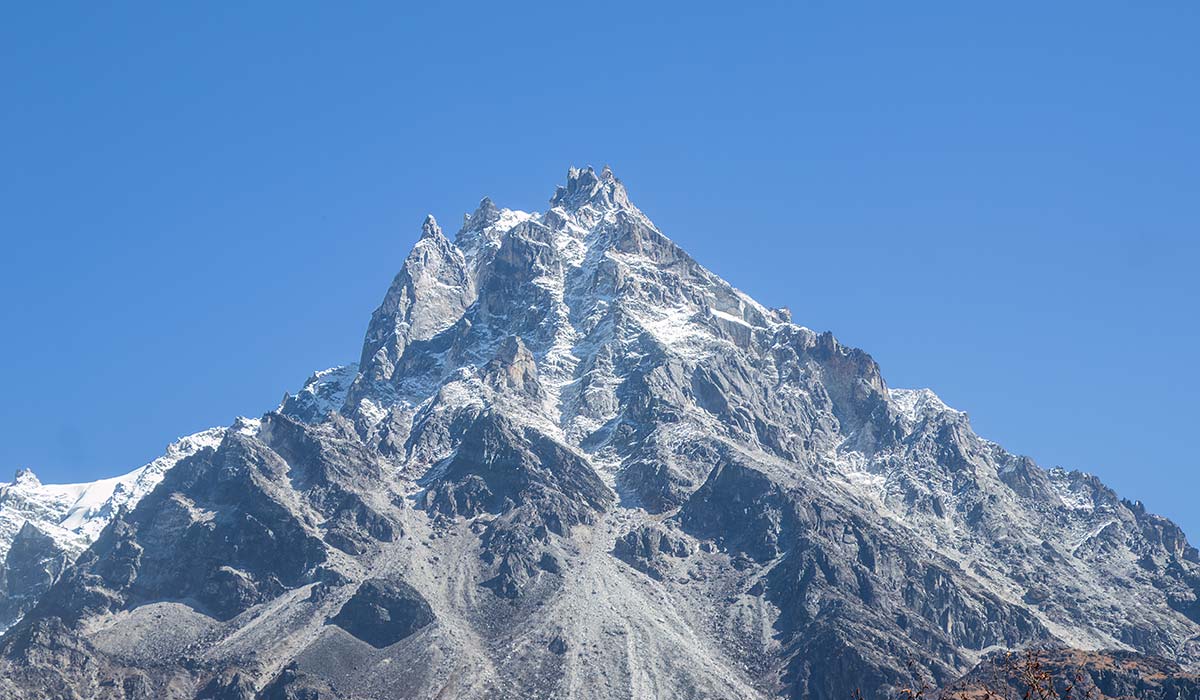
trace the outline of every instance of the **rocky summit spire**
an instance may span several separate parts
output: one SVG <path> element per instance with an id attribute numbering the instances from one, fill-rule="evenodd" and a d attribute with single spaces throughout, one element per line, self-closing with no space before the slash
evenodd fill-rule
<path id="1" fill-rule="evenodd" d="M 433 215 L 427 215 L 422 225 L 422 233 L 373 316 L 366 335 L 359 369 L 367 379 L 389 378 L 395 369 L 394 364 L 409 342 L 427 339 L 452 323 L 460 316 L 471 298 L 470 282 L 461 251 L 446 238 Z"/>
<path id="2" fill-rule="evenodd" d="M 500 216 L 499 210 L 494 203 L 489 197 L 484 197 L 474 212 L 470 214 L 464 214 L 463 230 L 478 230 L 496 221 Z"/>
<path id="3" fill-rule="evenodd" d="M 435 218 L 432 214 L 428 214 L 422 225 L 422 230 L 421 239 L 423 239 L 442 235 L 442 232 Z"/>
<path id="4" fill-rule="evenodd" d="M 26 485 L 37 486 L 42 483 L 31 468 L 22 468 L 17 470 L 14 476 L 14 483 Z"/>
<path id="5" fill-rule="evenodd" d="M 633 209 L 623 185 L 615 176 L 609 167 L 605 166 L 598 176 L 590 165 L 583 169 L 571 167 L 568 171 L 567 186 L 559 186 L 550 201 L 551 206 L 556 207 L 561 206 L 568 210 L 575 210 L 587 205 L 602 209 Z"/>

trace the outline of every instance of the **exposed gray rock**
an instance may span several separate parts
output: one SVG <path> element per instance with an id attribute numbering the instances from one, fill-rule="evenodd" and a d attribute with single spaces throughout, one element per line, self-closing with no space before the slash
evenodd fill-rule
<path id="1" fill-rule="evenodd" d="M 69 484 L 43 484 L 31 470 L 23 469 L 17 472 L 12 483 L 0 484 L 0 633 L 17 620 L 35 601 L 48 584 L 29 589 L 19 573 L 11 591 L 5 582 L 4 560 L 19 534 L 35 538 L 24 543 L 37 552 L 18 554 L 12 565 L 16 567 L 32 566 L 39 571 L 33 575 L 33 580 L 42 581 L 43 564 L 50 565 L 51 570 L 61 571 L 60 559 L 71 561 L 96 539 L 105 526 L 123 510 L 131 508 L 160 482 L 166 472 L 181 460 L 204 448 L 217 445 L 224 434 L 224 428 L 214 428 L 181 438 L 167 446 L 164 454 L 151 462 L 120 476 L 89 483 Z"/>
<path id="2" fill-rule="evenodd" d="M 72 556 L 52 537 L 30 522 L 26 522 L 13 540 L 0 569 L 0 629 L 7 627 L 24 615 L 59 578 L 72 560 Z"/>
<path id="3" fill-rule="evenodd" d="M 402 581 L 390 581 L 382 579 L 371 579 L 363 582 L 331 621 L 356 637 L 378 648 L 389 646 L 405 638 L 433 622 L 435 618 L 430 606 L 418 591 Z"/>
<path id="4" fill-rule="evenodd" d="M 612 553 L 627 563 L 657 580 L 663 580 L 668 574 L 671 567 L 663 561 L 663 557 L 686 558 L 692 554 L 692 546 L 688 540 L 674 535 L 657 524 L 650 524 L 631 531 L 617 539 Z"/>
<path id="5" fill-rule="evenodd" d="M 225 671 L 212 679 L 196 696 L 196 700 L 255 700 L 257 695 L 253 684 L 243 673 L 232 671 Z"/>
<path id="6" fill-rule="evenodd" d="M 277 678 L 264 689 L 262 693 L 257 696 L 259 700 L 332 700 L 343 696 L 337 693 L 329 684 L 314 676 L 297 671 L 294 666 L 289 666 L 282 671 Z"/>

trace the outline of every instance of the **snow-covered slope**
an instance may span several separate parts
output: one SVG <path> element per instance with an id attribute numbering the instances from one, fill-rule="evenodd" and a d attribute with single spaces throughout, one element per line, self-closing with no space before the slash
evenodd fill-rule
<path id="1" fill-rule="evenodd" d="M 358 374 L 358 364 L 352 364 L 323 370 L 314 373 L 295 394 L 287 393 L 277 410 L 281 412 L 308 422 L 319 422 L 330 414 L 338 412 L 345 403 L 348 390 Z"/>

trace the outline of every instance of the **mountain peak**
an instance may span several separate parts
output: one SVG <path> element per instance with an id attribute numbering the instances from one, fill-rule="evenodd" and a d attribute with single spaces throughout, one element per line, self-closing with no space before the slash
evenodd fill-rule
<path id="1" fill-rule="evenodd" d="M 478 230 L 492 223 L 500 217 L 500 212 L 490 197 L 484 197 L 474 212 L 470 214 L 464 214 L 463 227 L 464 230 Z"/>
<path id="2" fill-rule="evenodd" d="M 441 236 L 442 232 L 435 218 L 432 214 L 428 214 L 425 219 L 422 225 L 422 232 L 421 239 Z"/>
<path id="3" fill-rule="evenodd" d="M 611 169 L 606 165 L 598 176 L 592 166 L 581 169 L 573 167 L 569 168 L 567 185 L 558 187 L 550 202 L 553 207 L 561 206 L 569 210 L 574 210 L 589 205 L 601 209 L 628 209 L 632 208 L 623 184 L 616 178 Z"/>
<path id="4" fill-rule="evenodd" d="M 32 469 L 27 468 L 23 468 L 16 471 L 14 478 L 14 483 L 32 486 L 39 486 L 41 482 Z"/>

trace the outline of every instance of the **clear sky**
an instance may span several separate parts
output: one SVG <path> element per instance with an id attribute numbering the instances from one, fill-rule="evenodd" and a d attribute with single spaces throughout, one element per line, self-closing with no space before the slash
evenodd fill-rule
<path id="1" fill-rule="evenodd" d="M 32 466 L 46 481 L 87 480 L 123 472 L 152 458 L 177 436 L 271 408 L 316 369 L 356 360 L 369 316 L 431 211 L 450 229 L 486 194 L 503 206 L 541 211 L 569 165 L 611 164 L 641 208 L 700 261 L 765 303 L 790 306 L 796 321 L 870 351 L 893 387 L 929 386 L 971 416 L 978 432 L 1042 463 L 1091 471 L 1200 538 L 1197 361 L 1200 235 L 1200 4 L 1189 2 L 659 3 L 450 4 L 409 11 L 407 3 L 184 3 L 16 3 L 0 22 L 0 359 L 0 471 Z"/>

